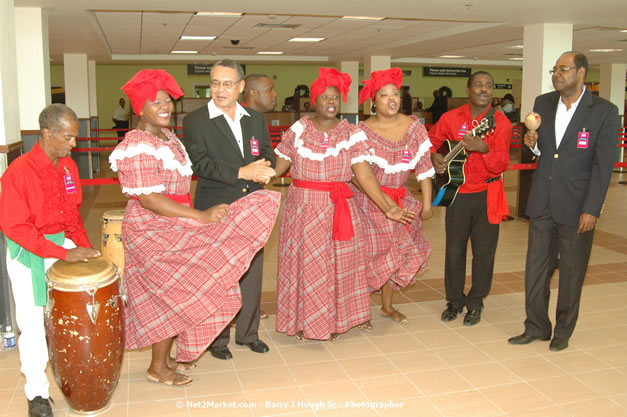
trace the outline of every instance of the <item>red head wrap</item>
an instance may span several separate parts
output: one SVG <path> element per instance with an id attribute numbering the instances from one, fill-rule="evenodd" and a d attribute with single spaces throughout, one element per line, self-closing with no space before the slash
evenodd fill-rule
<path id="1" fill-rule="evenodd" d="M 146 100 L 155 101 L 157 92 L 164 89 L 172 98 L 177 99 L 185 94 L 184 93 L 171 75 L 162 69 L 146 69 L 138 72 L 121 88 L 129 98 L 134 111 L 138 116 L 145 105 Z"/>
<path id="2" fill-rule="evenodd" d="M 350 75 L 340 72 L 336 69 L 320 67 L 319 72 L 319 76 L 311 85 L 310 90 L 311 102 L 315 104 L 316 97 L 324 92 L 327 87 L 336 87 L 341 95 L 343 95 L 343 100 L 346 104 L 347 100 L 346 94 L 350 91 L 350 85 L 352 81 Z"/>
<path id="3" fill-rule="evenodd" d="M 362 89 L 359 96 L 359 105 L 369 98 L 373 101 L 377 91 L 387 84 L 394 84 L 399 90 L 401 86 L 403 77 L 401 69 L 396 67 L 385 70 L 375 71 L 371 73 L 370 79 L 362 81 L 365 85 Z"/>

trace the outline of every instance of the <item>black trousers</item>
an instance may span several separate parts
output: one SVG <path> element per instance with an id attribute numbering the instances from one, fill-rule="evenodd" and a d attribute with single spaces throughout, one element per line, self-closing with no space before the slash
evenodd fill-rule
<path id="1" fill-rule="evenodd" d="M 129 121 L 127 121 L 115 120 L 115 124 L 114 128 L 117 129 L 128 129 L 129 127 Z M 118 131 L 116 132 L 118 137 L 124 137 L 126 133 L 125 131 Z"/>
<path id="2" fill-rule="evenodd" d="M 235 341 L 243 343 L 250 343 L 258 338 L 258 331 L 260 319 L 259 309 L 262 284 L 263 262 L 263 248 L 254 257 L 248 270 L 242 277 L 239 282 L 242 300 L 242 307 L 237 317 L 236 324 Z M 211 346 L 225 346 L 229 343 L 231 326 L 227 325 L 226 327 L 214 341 Z"/>
<path id="3" fill-rule="evenodd" d="M 559 285 L 554 336 L 560 338 L 569 338 L 573 333 L 578 316 L 582 288 L 589 260 L 595 230 L 584 233 L 577 233 L 577 226 L 557 224 L 548 209 L 539 217 L 530 220 L 525 277 L 525 305 L 526 309 L 525 334 L 536 337 L 550 337 L 552 333 L 552 325 L 548 315 L 550 292 L 550 282 L 559 254 Z"/>
<path id="4" fill-rule="evenodd" d="M 453 204 L 447 208 L 445 220 L 446 230 L 445 287 L 447 301 L 457 308 L 462 308 L 466 305 L 469 310 L 483 308 L 483 298 L 487 296 L 491 287 L 494 265 L 494 260 L 499 234 L 499 224 L 489 224 L 487 214 L 487 191 L 476 193 L 458 194 Z M 468 294 L 464 292 L 466 269 L 467 248 L 469 238 L 471 243 L 472 253 L 472 286 Z"/>

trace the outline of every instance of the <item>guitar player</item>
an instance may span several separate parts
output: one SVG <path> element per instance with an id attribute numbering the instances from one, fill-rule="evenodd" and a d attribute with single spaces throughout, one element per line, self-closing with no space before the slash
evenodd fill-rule
<path id="1" fill-rule="evenodd" d="M 468 155 L 463 169 L 465 180 L 452 204 L 447 207 L 445 220 L 446 238 L 445 269 L 445 286 L 447 305 L 441 316 L 442 321 L 453 321 L 466 307 L 467 311 L 463 325 L 472 326 L 480 322 L 484 297 L 488 295 L 492 280 L 495 253 L 497 246 L 500 221 L 507 218 L 508 210 L 501 175 L 509 163 L 509 148 L 512 130 L 511 122 L 500 112 L 494 112 L 496 126 L 482 138 L 468 134 L 490 112 L 494 85 L 494 78 L 488 72 L 478 71 L 469 76 L 466 91 L 469 98 L 469 103 L 445 113 L 429 133 L 431 143 L 432 161 L 436 172 L 443 173 L 446 168 L 443 155 L 437 152 L 444 140 L 462 141 Z M 469 238 L 472 246 L 472 285 L 468 295 L 464 293 L 467 250 Z"/>

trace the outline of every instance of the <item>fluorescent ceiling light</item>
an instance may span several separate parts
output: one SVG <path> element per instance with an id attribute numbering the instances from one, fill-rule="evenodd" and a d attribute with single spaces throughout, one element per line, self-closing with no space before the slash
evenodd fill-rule
<path id="1" fill-rule="evenodd" d="M 506 48 L 511 49 L 523 49 L 524 47 L 524 45 L 512 45 L 514 46 L 509 46 Z"/>
<path id="2" fill-rule="evenodd" d="M 304 37 L 297 37 L 289 39 L 290 42 L 319 42 L 326 39 L 326 38 L 305 37 Z"/>
<path id="3" fill-rule="evenodd" d="M 524 59 L 521 57 L 511 57 L 513 58 L 508 58 L 508 60 L 521 61 Z"/>
<path id="4" fill-rule="evenodd" d="M 458 58 L 462 58 L 465 56 L 453 55 L 442 55 L 438 57 L 443 58 L 449 58 L 454 59 Z"/>
<path id="5" fill-rule="evenodd" d="M 623 29 L 625 30 L 620 30 L 620 32 L 625 33 L 627 33 L 627 29 Z"/>
<path id="6" fill-rule="evenodd" d="M 201 11 L 194 13 L 198 16 L 240 16 L 244 13 L 238 12 L 199 12 Z"/>
<path id="7" fill-rule="evenodd" d="M 614 49 L 608 48 L 606 49 L 600 48 L 598 49 L 591 49 L 588 51 L 593 52 L 605 52 L 603 53 L 610 52 L 620 52 L 624 50 L 622 49 Z"/>
<path id="8" fill-rule="evenodd" d="M 179 39 L 184 40 L 212 40 L 216 39 L 216 36 L 194 36 L 184 35 Z"/>
<path id="9" fill-rule="evenodd" d="M 175 50 L 170 53 L 175 54 L 197 54 L 198 52 L 199 51 L 183 50 Z"/>
<path id="10" fill-rule="evenodd" d="M 257 52 L 257 54 L 264 55 L 279 55 L 284 54 L 284 52 L 272 51 L 259 51 L 261 52 Z"/>
<path id="11" fill-rule="evenodd" d="M 384 17 L 379 17 L 361 16 L 344 16 L 340 19 L 351 20 L 359 20 L 374 21 L 378 21 L 383 20 L 386 18 Z"/>

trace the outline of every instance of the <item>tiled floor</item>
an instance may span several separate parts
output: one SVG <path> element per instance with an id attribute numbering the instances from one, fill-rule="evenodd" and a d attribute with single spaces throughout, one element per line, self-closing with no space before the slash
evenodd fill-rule
<path id="1" fill-rule="evenodd" d="M 436 209 L 435 217 L 425 224 L 425 232 L 433 246 L 428 271 L 419 277 L 416 284 L 395 296 L 397 307 L 409 317 L 409 324 L 401 325 L 379 316 L 377 295 L 372 298 L 374 331 L 366 332 L 354 329 L 334 342 L 300 341 L 274 331 L 274 315 L 262 321 L 261 338 L 270 345 L 270 353 L 259 355 L 236 345 L 231 346 L 234 360 L 220 361 L 206 354 L 198 360 L 198 368 L 190 372 L 195 382 L 187 388 L 173 388 L 149 383 L 144 376 L 151 356 L 149 350 L 126 352 L 122 375 L 109 410 L 102 416 L 314 416 L 321 417 L 342 416 L 497 417 L 627 416 L 627 221 L 627 186 L 617 184 L 626 177 L 615 173 L 606 203 L 606 210 L 598 225 L 578 325 L 567 350 L 557 353 L 548 351 L 548 342 L 535 342 L 527 346 L 510 346 L 505 339 L 522 331 L 524 315 L 523 276 L 528 223 L 518 219 L 502 224 L 497 255 L 494 282 L 481 323 L 474 327 L 463 327 L 461 318 L 451 323 L 440 322 L 439 316 L 443 307 L 444 209 Z M 26 416 L 26 404 L 16 351 L 0 353 L 0 416 Z M 117 185 L 86 187 L 84 213 L 85 223 L 93 244 L 100 240 L 100 217 L 104 211 L 124 207 L 124 200 Z M 266 248 L 264 278 L 263 309 L 274 314 L 277 236 L 275 231 Z M 52 391 L 56 416 L 73 416 L 54 381 Z M 506 173 L 508 201 L 515 207 L 517 173 Z M 551 311 L 556 306 L 553 293 Z"/>

